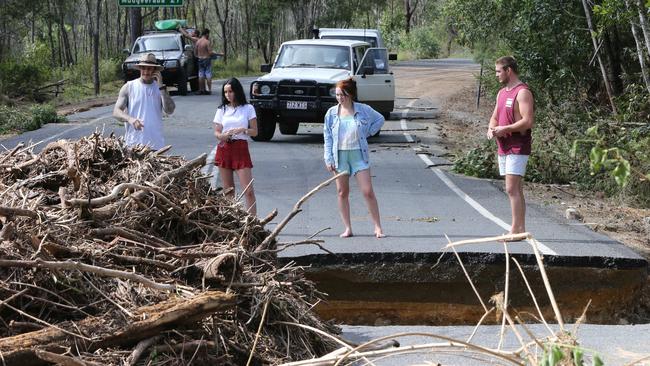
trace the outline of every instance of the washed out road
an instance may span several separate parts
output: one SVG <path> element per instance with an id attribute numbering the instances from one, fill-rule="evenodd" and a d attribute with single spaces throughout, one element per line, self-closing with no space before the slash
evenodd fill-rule
<path id="1" fill-rule="evenodd" d="M 318 232 L 316 238 L 325 240 L 324 248 L 337 253 L 364 252 L 438 252 L 447 242 L 446 236 L 452 241 L 499 235 L 509 230 L 510 210 L 506 195 L 488 181 L 462 177 L 442 169 L 447 162 L 442 156 L 434 128 L 439 100 L 436 94 L 417 95 L 424 85 L 439 91 L 442 97 L 458 89 L 459 80 L 471 80 L 479 66 L 466 60 L 451 60 L 405 62 L 395 68 L 397 91 L 396 109 L 391 120 L 387 121 L 380 136 L 371 139 L 371 172 L 380 207 L 382 222 L 388 237 L 380 240 L 373 237 L 373 228 L 363 199 L 356 188 L 356 182 L 351 178 L 351 212 L 354 238 L 342 239 L 337 236 L 343 229 L 338 215 L 335 184 L 325 188 L 305 203 L 301 211 L 280 234 L 280 242 L 300 241 Z M 269 229 L 288 213 L 299 198 L 328 177 L 322 158 L 322 124 L 301 125 L 297 135 L 281 135 L 278 128 L 272 142 L 251 142 L 251 150 L 259 215 L 263 216 L 277 208 L 280 215 L 269 225 Z M 547 255 L 576 256 L 597 256 L 617 258 L 639 258 L 635 253 L 617 242 L 558 216 L 541 207 L 529 204 L 527 208 L 527 229 L 542 243 L 541 252 Z M 174 146 L 170 153 L 192 158 L 202 153 L 211 153 L 215 145 L 211 120 L 220 101 L 220 81 L 215 81 L 212 96 L 175 96 L 176 112 L 165 119 L 166 142 Z M 59 139 L 75 139 L 97 130 L 122 135 L 124 131 L 123 125 L 111 117 L 112 105 L 68 116 L 70 124 L 48 125 L 41 129 L 3 140 L 2 145 L 9 149 L 20 141 L 42 142 L 40 146 Z M 315 246 L 294 246 L 282 252 L 283 256 L 298 256 L 323 252 Z M 504 247 L 496 242 L 458 248 L 465 251 L 502 252 Z M 514 253 L 532 253 L 527 243 L 510 244 L 509 250 Z M 253 78 L 241 78 L 246 91 Z M 415 154 L 418 147 L 434 154 Z M 212 174 L 215 170 L 210 166 L 205 169 Z"/>

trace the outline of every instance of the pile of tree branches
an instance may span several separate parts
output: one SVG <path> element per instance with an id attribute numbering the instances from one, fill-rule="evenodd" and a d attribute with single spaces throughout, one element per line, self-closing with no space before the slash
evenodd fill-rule
<path id="1" fill-rule="evenodd" d="M 329 333 L 336 332 L 334 327 L 318 319 L 310 310 L 320 295 L 298 267 L 275 265 L 276 242 L 264 227 L 273 217 L 260 220 L 242 210 L 238 203 L 211 189 L 209 181 L 199 170 L 205 163 L 205 155 L 189 161 L 143 147 L 128 149 L 121 139 L 94 134 L 76 141 L 56 141 L 35 154 L 33 146 L 18 146 L 0 156 L 0 362 L 8 365 L 50 363 L 66 365 L 121 364 L 208 364 L 212 365 L 273 364 L 319 356 L 333 349 L 333 342 L 308 329 L 313 328 Z"/>

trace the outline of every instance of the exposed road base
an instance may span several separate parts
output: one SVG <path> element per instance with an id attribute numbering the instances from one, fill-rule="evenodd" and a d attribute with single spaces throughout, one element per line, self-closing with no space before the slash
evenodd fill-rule
<path id="1" fill-rule="evenodd" d="M 347 253 L 338 255 L 320 254 L 281 259 L 294 261 L 301 265 L 309 266 L 307 277 L 316 282 L 319 290 L 328 294 L 328 301 L 318 305 L 317 310 L 324 318 L 355 325 L 379 325 L 402 324 L 450 325 L 477 324 L 485 312 L 475 295 L 456 258 L 450 253 L 424 253 Z M 557 301 L 565 321 L 572 322 L 582 314 L 591 299 L 591 304 L 587 312 L 587 321 L 591 323 L 616 323 L 630 312 L 642 289 L 647 275 L 647 262 L 642 259 L 587 257 L 544 256 L 546 269 Z M 488 299 L 505 288 L 505 258 L 504 254 L 479 253 L 458 253 L 484 302 L 490 307 Z M 533 316 L 538 316 L 531 297 L 519 272 L 511 261 L 509 292 L 510 306 L 520 313 L 523 321 L 538 322 Z M 511 255 L 520 263 L 541 308 L 545 319 L 555 319 L 533 254 Z M 500 319 L 495 314 L 483 322 L 490 324 L 500 323 Z"/>

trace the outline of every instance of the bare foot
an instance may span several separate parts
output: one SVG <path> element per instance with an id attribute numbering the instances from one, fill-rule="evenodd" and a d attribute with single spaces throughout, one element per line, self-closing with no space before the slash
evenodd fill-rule
<path id="1" fill-rule="evenodd" d="M 346 229 L 344 232 L 339 235 L 341 238 L 345 238 L 352 237 L 353 235 L 352 231 L 350 229 Z"/>
<path id="2" fill-rule="evenodd" d="M 382 238 L 386 237 L 386 236 L 381 229 L 379 230 L 375 230 L 375 234 L 376 238 Z"/>

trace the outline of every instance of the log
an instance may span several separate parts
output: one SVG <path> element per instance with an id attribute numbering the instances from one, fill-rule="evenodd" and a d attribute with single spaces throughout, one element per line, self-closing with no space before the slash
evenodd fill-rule
<path id="1" fill-rule="evenodd" d="M 236 299 L 234 295 L 218 291 L 208 291 L 190 298 L 175 297 L 155 305 L 142 307 L 133 311 L 134 315 L 133 322 L 126 324 L 117 324 L 116 319 L 106 319 L 99 317 L 89 317 L 75 323 L 67 322 L 39 330 L 10 337 L 0 338 L 0 351 L 6 365 L 25 365 L 38 364 L 39 358 L 35 352 L 37 347 L 41 349 L 46 348 L 51 352 L 64 352 L 66 346 L 73 346 L 77 349 L 88 352 L 92 352 L 100 348 L 131 345 L 167 330 L 173 329 L 181 325 L 189 325 L 213 313 L 233 309 L 236 303 Z M 77 333 L 88 335 L 93 335 L 93 342 L 85 342 L 66 333 L 61 328 L 69 329 Z M 108 325 L 117 325 L 118 329 L 106 329 Z"/>

